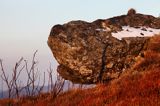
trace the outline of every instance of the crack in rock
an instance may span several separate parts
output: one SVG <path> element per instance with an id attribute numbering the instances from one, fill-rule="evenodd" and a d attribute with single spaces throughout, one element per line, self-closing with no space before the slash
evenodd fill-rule
<path id="1" fill-rule="evenodd" d="M 106 52 L 108 45 L 109 44 L 105 45 L 104 49 L 103 47 L 102 58 L 102 64 L 101 69 L 99 74 L 99 78 L 98 79 L 101 84 L 103 82 L 102 79 L 103 74 L 105 69 L 106 57 Z"/>

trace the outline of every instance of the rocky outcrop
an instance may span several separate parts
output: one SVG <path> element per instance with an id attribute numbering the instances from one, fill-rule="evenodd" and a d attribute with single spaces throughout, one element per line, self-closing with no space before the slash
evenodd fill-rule
<path id="1" fill-rule="evenodd" d="M 139 56 L 143 56 L 143 52 L 147 44 L 149 37 L 130 37 L 124 38 L 120 40 L 112 36 L 112 34 L 123 30 L 121 26 L 129 26 L 137 28 L 142 26 L 158 29 L 160 28 L 160 19 L 154 17 L 149 15 L 137 14 L 139 13 L 132 12 L 125 15 L 119 16 L 104 20 L 97 20 L 91 23 L 86 22 L 82 21 L 72 21 L 66 24 L 62 25 L 55 25 L 52 29 L 49 36 L 48 40 L 48 44 L 54 56 L 59 64 L 57 71 L 64 79 L 70 80 L 76 83 L 96 83 L 100 81 L 108 81 L 119 77 L 123 71 L 132 66 L 136 60 L 135 61 L 135 57 Z"/>

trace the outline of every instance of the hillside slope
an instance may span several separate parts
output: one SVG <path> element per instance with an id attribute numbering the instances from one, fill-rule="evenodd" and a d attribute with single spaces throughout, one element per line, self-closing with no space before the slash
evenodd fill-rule
<path id="1" fill-rule="evenodd" d="M 9 103 L 15 105 L 19 105 L 26 106 L 30 105 L 41 106 L 47 105 L 56 106 L 106 106 L 104 105 L 111 106 L 160 106 L 160 35 L 157 35 L 150 39 L 150 40 L 148 44 L 147 45 L 146 50 L 142 56 L 137 57 L 137 61 L 136 64 L 117 79 L 112 81 L 112 82 L 104 84 L 98 84 L 96 87 L 88 89 L 75 89 L 61 94 L 57 97 L 54 100 L 51 95 L 47 94 L 40 94 L 40 95 L 36 97 L 32 97 L 21 100 L 0 100 L 0 106 L 4 106 Z"/>

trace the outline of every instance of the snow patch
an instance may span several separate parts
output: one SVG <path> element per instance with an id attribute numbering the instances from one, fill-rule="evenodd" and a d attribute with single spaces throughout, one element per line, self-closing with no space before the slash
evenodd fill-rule
<path id="1" fill-rule="evenodd" d="M 155 35 L 156 34 L 160 34 L 160 29 L 157 29 L 145 27 L 140 27 L 136 28 L 128 26 L 122 26 L 122 28 L 123 30 L 116 33 L 114 32 L 112 32 L 112 36 L 120 40 L 122 40 L 122 38 L 129 37 L 151 37 Z"/>

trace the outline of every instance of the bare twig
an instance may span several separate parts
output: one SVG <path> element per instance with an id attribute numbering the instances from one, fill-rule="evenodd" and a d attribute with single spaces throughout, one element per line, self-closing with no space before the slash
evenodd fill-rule
<path id="1" fill-rule="evenodd" d="M 35 51 L 32 58 L 31 66 L 28 65 L 28 61 L 23 59 L 24 58 L 19 58 L 21 59 L 17 62 L 16 63 L 12 71 L 10 78 L 8 74 L 6 74 L 6 72 L 4 68 L 2 59 L 0 59 L 0 71 L 2 72 L 1 76 L 2 80 L 6 85 L 8 89 L 8 98 L 16 97 L 19 98 L 22 94 L 22 93 L 25 88 L 26 93 L 24 94 L 27 96 L 34 96 L 41 93 L 43 91 L 45 84 L 46 79 L 45 78 L 45 71 L 44 73 L 42 85 L 40 85 L 41 79 L 38 68 L 36 68 L 38 62 L 36 61 L 35 60 L 37 51 Z M 51 66 L 51 64 L 48 71 L 49 80 L 48 78 L 48 90 L 53 98 L 57 97 L 63 90 L 63 85 L 64 87 L 65 80 L 62 78 L 57 74 L 57 78 L 54 82 L 53 77 L 53 70 Z M 27 80 L 25 85 L 21 85 L 23 84 L 21 80 L 19 79 L 22 72 L 23 71 L 25 71 L 27 75 Z"/>
<path id="2" fill-rule="evenodd" d="M 6 74 L 4 69 L 2 60 L 0 60 L 0 64 L 2 73 L 1 77 L 4 82 L 6 83 L 8 90 L 8 97 L 10 98 L 14 96 L 15 95 L 17 96 L 15 97 L 19 97 L 20 93 L 20 90 L 18 89 L 25 89 L 19 85 L 17 81 L 21 73 L 24 68 L 24 66 L 22 66 L 18 71 L 18 69 L 20 66 L 23 60 L 23 58 L 21 58 L 15 65 L 15 66 L 12 72 L 12 76 L 10 80 L 9 79 L 9 78 Z M 14 93 L 15 91 L 15 94 Z"/>
<path id="3" fill-rule="evenodd" d="M 53 98 L 57 97 L 63 90 L 63 85 L 64 87 L 65 80 L 62 78 L 57 74 L 57 78 L 55 82 L 53 84 L 52 72 L 53 74 L 53 70 L 50 65 L 50 68 L 48 72 L 49 76 L 49 82 L 51 83 L 47 85 L 49 86 L 50 85 L 50 92 Z"/>

